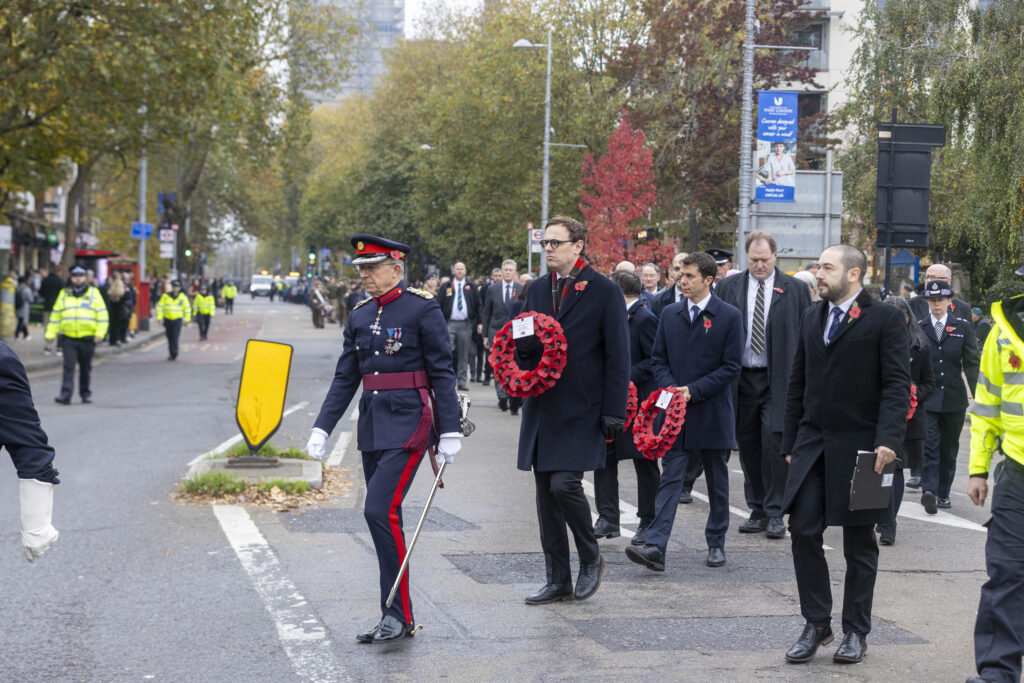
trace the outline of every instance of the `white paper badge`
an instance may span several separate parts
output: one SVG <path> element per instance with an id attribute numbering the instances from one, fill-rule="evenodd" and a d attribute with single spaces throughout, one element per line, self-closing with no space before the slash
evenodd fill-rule
<path id="1" fill-rule="evenodd" d="M 887 474 L 882 474 L 882 487 L 889 487 L 893 486 L 894 473 Z"/>
<path id="2" fill-rule="evenodd" d="M 667 409 L 673 397 L 673 392 L 665 390 L 662 390 L 656 402 L 656 407 L 662 409 Z"/>
<path id="3" fill-rule="evenodd" d="M 527 317 L 513 320 L 513 339 L 517 339 L 534 335 L 534 316 L 529 316 Z"/>

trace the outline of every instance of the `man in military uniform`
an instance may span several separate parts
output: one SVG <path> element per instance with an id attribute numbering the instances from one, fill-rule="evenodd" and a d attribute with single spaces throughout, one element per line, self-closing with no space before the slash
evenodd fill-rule
<path id="1" fill-rule="evenodd" d="M 53 468 L 54 450 L 48 443 L 47 436 L 43 430 L 32 399 L 31 391 L 24 367 L 14 352 L 4 343 L 0 341 L 0 447 L 6 448 L 14 463 L 19 481 L 22 544 L 27 560 L 32 562 L 46 551 L 59 535 L 52 525 L 53 487 L 59 483 L 58 471 Z"/>
<path id="2" fill-rule="evenodd" d="M 162 293 L 156 309 L 157 319 L 161 321 L 165 329 L 169 353 L 168 360 L 173 361 L 177 359 L 179 348 L 179 341 L 182 325 L 191 321 L 192 309 L 187 296 L 182 290 L 180 280 L 172 280 L 171 285 L 171 291 Z"/>
<path id="3" fill-rule="evenodd" d="M 326 441 L 362 383 L 357 440 L 362 459 L 366 488 L 365 515 L 379 562 L 382 617 L 376 626 L 356 636 L 361 643 L 390 642 L 415 633 L 407 570 L 391 607 L 384 606 L 406 553 L 401 506 L 425 451 L 436 445 L 436 463 L 452 463 L 461 446 L 461 423 L 447 327 L 439 305 L 429 293 L 406 286 L 402 279 L 409 246 L 371 235 L 356 235 L 351 239 L 357 255 L 352 264 L 359 268 L 361 282 L 371 297 L 355 306 L 343 331 L 343 350 L 337 364 L 335 376 L 307 444 L 307 453 L 318 460 L 326 453 Z"/>
<path id="4" fill-rule="evenodd" d="M 85 269 L 75 265 L 70 272 L 70 284 L 60 292 L 53 308 L 44 336 L 47 342 L 51 342 L 59 332 L 64 335 L 63 352 L 63 376 L 60 396 L 55 399 L 58 404 L 70 405 L 74 387 L 74 370 L 77 361 L 79 368 L 79 392 L 83 403 L 91 403 L 91 365 L 96 346 L 106 335 L 109 323 L 108 311 L 99 290 L 87 283 Z"/>

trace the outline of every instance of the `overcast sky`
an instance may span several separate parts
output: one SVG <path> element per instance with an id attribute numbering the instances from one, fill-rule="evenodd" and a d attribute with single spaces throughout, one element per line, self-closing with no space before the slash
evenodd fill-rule
<path id="1" fill-rule="evenodd" d="M 405 10 L 404 33 L 406 38 L 413 37 L 413 33 L 418 19 L 427 9 L 438 4 L 443 4 L 455 8 L 474 8 L 482 5 L 482 0 L 405 0 Z"/>

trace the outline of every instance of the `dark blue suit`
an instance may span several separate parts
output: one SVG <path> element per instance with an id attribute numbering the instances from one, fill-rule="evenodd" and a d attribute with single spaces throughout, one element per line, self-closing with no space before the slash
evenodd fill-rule
<path id="1" fill-rule="evenodd" d="M 655 545 L 664 553 L 670 536 L 688 462 L 691 457 L 700 457 L 704 465 L 711 504 L 705 535 L 709 548 L 723 548 L 729 519 L 727 454 L 736 447 L 734 411 L 731 386 L 740 373 L 744 338 L 741 313 L 712 293 L 705 308 L 692 323 L 689 310 L 693 303 L 687 300 L 667 306 L 663 312 L 652 355 L 652 367 L 658 386 L 688 386 L 691 396 L 687 406 L 684 426 L 672 448 L 662 459 L 663 472 L 656 499 L 656 517 L 648 533 L 648 543 Z"/>
<path id="2" fill-rule="evenodd" d="M 651 297 L 649 306 L 653 314 L 660 318 L 665 308 L 670 305 L 676 302 L 676 288 L 674 285 L 664 289 Z"/>
<path id="3" fill-rule="evenodd" d="M 47 436 L 43 430 L 32 399 L 31 390 L 23 364 L 7 344 L 0 342 L 0 446 L 5 447 L 13 460 L 19 479 L 34 479 L 55 484 L 59 483 L 58 473 L 52 466 L 55 451 L 48 443 Z"/>
<path id="4" fill-rule="evenodd" d="M 439 306 L 429 293 L 406 289 L 403 282 L 379 299 L 368 299 L 352 311 L 344 329 L 343 348 L 330 389 L 314 426 L 330 433 L 346 410 L 365 376 L 422 371 L 426 373 L 437 404 L 435 428 L 430 430 L 429 443 L 433 444 L 439 434 L 461 432 L 460 415 L 447 328 Z M 424 454 L 422 449 L 410 448 L 405 444 L 415 432 L 423 414 L 423 402 L 418 388 L 363 391 L 359 406 L 357 445 L 361 453 L 367 491 L 364 513 L 377 553 L 380 570 L 381 606 L 384 615 L 390 614 L 404 623 L 413 623 L 407 571 L 391 608 L 384 605 L 405 554 L 401 505 Z M 397 339 L 402 346 L 391 355 L 385 351 L 389 338 Z M 378 319 L 378 310 L 380 334 L 374 334 L 371 328 Z M 391 299 L 396 289 L 401 292 L 397 298 Z"/>

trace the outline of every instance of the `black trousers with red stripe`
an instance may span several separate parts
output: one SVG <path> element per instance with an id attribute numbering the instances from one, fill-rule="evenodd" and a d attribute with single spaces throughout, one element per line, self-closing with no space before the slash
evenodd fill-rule
<path id="1" fill-rule="evenodd" d="M 405 573 L 399 590 L 391 607 L 386 609 L 385 603 L 407 552 L 403 527 L 401 505 L 424 455 L 404 449 L 362 452 L 362 461 L 367 492 L 364 510 L 364 514 L 375 548 L 379 565 L 382 615 L 391 615 L 404 623 L 413 623 L 412 605 L 409 593 L 409 568 Z"/>

